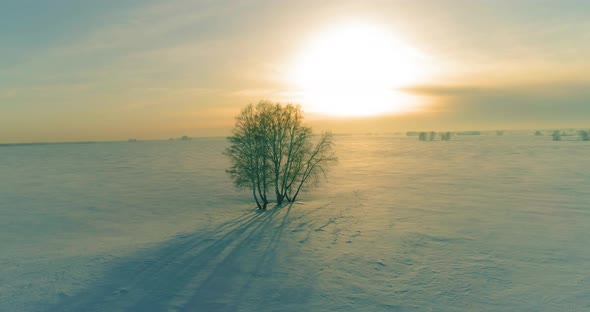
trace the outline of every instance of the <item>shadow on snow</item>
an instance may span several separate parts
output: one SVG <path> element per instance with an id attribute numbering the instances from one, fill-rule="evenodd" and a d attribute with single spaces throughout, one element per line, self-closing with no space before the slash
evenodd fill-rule
<path id="1" fill-rule="evenodd" d="M 309 274 L 296 274 L 291 271 L 295 263 L 289 263 L 290 257 L 277 256 L 281 249 L 281 239 L 292 205 L 288 205 L 261 212 L 248 212 L 212 230 L 179 235 L 151 249 L 139 252 L 120 261 L 104 274 L 103 278 L 74 296 L 65 296 L 47 311 L 235 311 L 244 308 L 259 310 L 273 310 L 273 305 L 280 303 L 283 310 L 293 304 L 300 307 L 309 301 L 312 292 Z"/>

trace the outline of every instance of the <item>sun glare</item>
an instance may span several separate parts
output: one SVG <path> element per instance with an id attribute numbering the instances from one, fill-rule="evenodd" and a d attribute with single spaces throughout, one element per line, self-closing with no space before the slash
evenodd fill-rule
<path id="1" fill-rule="evenodd" d="M 369 25 L 346 25 L 324 32 L 317 36 L 304 51 L 294 67 L 292 79 L 301 90 L 301 103 L 307 111 L 338 116 L 366 116 L 410 111 L 416 107 L 411 97 L 395 89 L 419 81 L 425 74 L 423 63 L 424 57 L 420 52 L 383 30 Z"/>

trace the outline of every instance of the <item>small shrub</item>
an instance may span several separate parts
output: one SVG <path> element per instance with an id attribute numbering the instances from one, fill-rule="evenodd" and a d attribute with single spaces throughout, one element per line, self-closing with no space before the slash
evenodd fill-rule
<path id="1" fill-rule="evenodd" d="M 429 133 L 429 141 L 433 141 L 436 137 L 436 132 L 432 131 Z"/>
<path id="2" fill-rule="evenodd" d="M 441 132 L 440 135 L 442 141 L 450 141 L 451 137 L 451 132 Z"/>

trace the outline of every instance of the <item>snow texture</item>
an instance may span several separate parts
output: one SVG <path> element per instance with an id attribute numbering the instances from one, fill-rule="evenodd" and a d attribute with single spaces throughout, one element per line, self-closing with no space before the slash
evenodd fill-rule
<path id="1" fill-rule="evenodd" d="M 415 137 L 337 136 L 336 150 L 341 162 L 318 188 L 301 195 L 301 202 L 257 213 L 248 191 L 235 191 L 224 170 L 228 163 L 221 153 L 227 144 L 224 139 L 196 139 L 191 141 L 0 146 L 0 311 L 590 311 L 590 167 L 588 163 L 590 143 L 578 141 L 551 142 L 548 138 L 509 134 L 502 136 L 455 136 L 451 142 L 419 142 Z"/>

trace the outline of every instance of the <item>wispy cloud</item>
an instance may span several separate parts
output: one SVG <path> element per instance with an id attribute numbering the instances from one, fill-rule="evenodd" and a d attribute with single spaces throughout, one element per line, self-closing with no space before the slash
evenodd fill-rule
<path id="1" fill-rule="evenodd" d="M 565 81 L 552 83 L 536 84 L 489 86 L 450 86 L 440 85 L 418 86 L 405 89 L 405 91 L 424 96 L 438 98 L 438 105 L 433 110 L 447 113 L 447 117 L 452 116 L 452 120 L 475 120 L 482 123 L 494 123 L 501 124 L 526 122 L 530 124 L 536 122 L 540 124 L 551 122 L 572 123 L 577 124 L 590 119 L 590 82 L 582 81 Z"/>
<path id="2" fill-rule="evenodd" d="M 494 84 L 472 85 L 468 84 L 464 85 L 459 84 L 449 85 L 442 84 L 418 85 L 401 88 L 400 91 L 426 96 L 455 96 L 459 97 L 468 96 L 491 96 L 501 94 L 516 94 L 545 95 L 549 93 L 568 94 L 575 94 L 579 93 L 590 92 L 590 80 L 575 80 L 571 81 L 547 81 L 543 83 L 526 83 L 516 84 L 512 83 Z"/>

